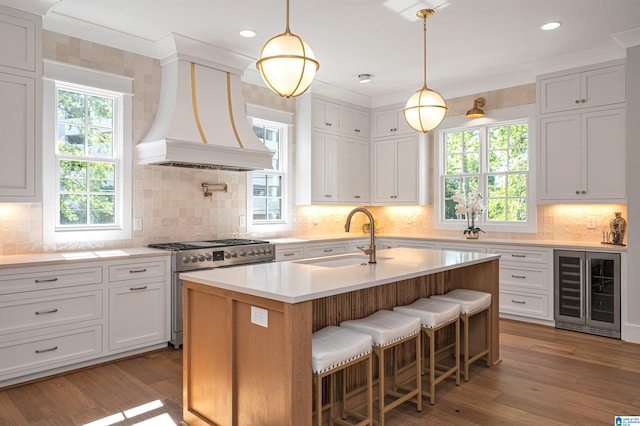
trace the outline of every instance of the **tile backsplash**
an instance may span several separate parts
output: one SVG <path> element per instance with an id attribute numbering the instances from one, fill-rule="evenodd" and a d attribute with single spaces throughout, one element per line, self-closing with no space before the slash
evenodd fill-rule
<path id="1" fill-rule="evenodd" d="M 132 239 L 112 241 L 92 241 L 80 243 L 50 244 L 43 240 L 43 211 L 42 204 L 0 203 L 0 255 L 9 255 L 56 251 L 123 248 L 141 246 L 154 242 L 179 241 L 244 236 L 247 230 L 239 226 L 239 217 L 246 214 L 246 173 L 148 166 L 139 166 L 134 163 L 132 189 L 133 198 L 132 211 L 133 217 L 142 219 L 143 230 L 133 232 Z M 157 60 L 48 31 L 43 31 L 44 58 L 134 78 L 132 142 L 136 143 L 144 137 L 155 116 L 160 91 L 161 67 Z M 492 233 L 490 237 L 520 239 L 574 241 L 599 241 L 615 211 L 621 211 L 626 218 L 626 205 L 540 205 L 537 209 L 537 234 L 504 234 Z M 459 236 L 462 232 L 434 230 L 433 225 L 433 206 L 420 207 L 370 207 L 382 233 L 410 235 Z M 341 234 L 347 213 L 355 206 L 326 207 L 322 206 L 294 206 L 293 211 L 292 230 L 276 234 L 254 234 L 253 237 L 280 237 Z M 450 115 L 464 114 L 477 96 L 484 96 L 493 109 L 535 103 L 535 83 L 527 85 L 447 100 Z M 246 102 L 289 112 L 295 112 L 295 100 L 281 98 L 265 88 L 244 83 L 243 94 Z M 202 182 L 228 184 L 229 192 L 214 192 L 211 197 L 203 197 Z M 357 234 L 365 216 L 354 216 L 352 232 Z M 594 230 L 587 230 L 587 217 L 594 217 L 596 226 Z M 411 224 L 407 223 L 407 216 L 411 216 Z"/>

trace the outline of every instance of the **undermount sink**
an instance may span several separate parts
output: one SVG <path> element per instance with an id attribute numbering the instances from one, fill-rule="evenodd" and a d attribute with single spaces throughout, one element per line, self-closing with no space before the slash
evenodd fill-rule
<path id="1" fill-rule="evenodd" d="M 368 256 L 358 255 L 350 255 L 337 258 L 319 258 L 307 260 L 303 260 L 295 262 L 294 263 L 334 268 L 355 265 L 361 265 L 365 266 L 369 264 L 368 261 Z M 387 257 L 378 257 L 377 262 L 388 260 L 393 258 Z"/>

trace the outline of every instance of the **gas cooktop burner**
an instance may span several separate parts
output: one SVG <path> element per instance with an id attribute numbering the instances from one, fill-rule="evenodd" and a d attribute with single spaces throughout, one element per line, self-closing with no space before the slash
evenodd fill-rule
<path id="1" fill-rule="evenodd" d="M 195 249 L 225 247 L 261 244 L 270 244 L 266 241 L 247 239 L 221 239 L 219 240 L 196 241 L 177 243 L 168 243 L 150 244 L 149 247 L 173 251 L 179 251 Z"/>

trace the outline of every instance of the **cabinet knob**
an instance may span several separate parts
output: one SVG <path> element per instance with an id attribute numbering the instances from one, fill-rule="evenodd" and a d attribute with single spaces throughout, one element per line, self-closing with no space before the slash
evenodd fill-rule
<path id="1" fill-rule="evenodd" d="M 360 129 L 355 129 L 355 132 L 358 133 L 360 132 Z"/>
<path id="2" fill-rule="evenodd" d="M 586 99 L 581 99 L 581 103 L 585 103 L 586 101 Z"/>
<path id="3" fill-rule="evenodd" d="M 576 99 L 575 102 L 577 104 L 581 103 L 580 102 L 580 100 Z"/>
<path id="4" fill-rule="evenodd" d="M 325 125 L 330 127 L 332 124 L 333 123 L 327 122 L 325 122 Z"/>
<path id="5" fill-rule="evenodd" d="M 333 196 L 329 194 L 325 194 L 324 198 L 325 197 L 326 198 L 330 198 Z"/>
<path id="6" fill-rule="evenodd" d="M 583 190 L 582 189 L 581 194 L 586 194 L 586 192 L 587 191 Z"/>
<path id="7" fill-rule="evenodd" d="M 578 195 L 580 194 L 580 191 L 578 190 L 577 189 L 575 193 Z"/>
<path id="8" fill-rule="evenodd" d="M 358 195 L 356 195 L 355 194 L 354 198 L 358 199 L 362 197 Z"/>

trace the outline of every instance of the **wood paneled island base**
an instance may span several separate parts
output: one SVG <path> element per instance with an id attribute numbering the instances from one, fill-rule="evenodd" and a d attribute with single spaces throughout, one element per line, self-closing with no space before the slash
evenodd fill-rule
<path id="1" fill-rule="evenodd" d="M 325 326 L 336 325 L 345 320 L 364 317 L 376 311 L 410 303 L 421 297 L 445 293 L 456 288 L 481 290 L 492 294 L 492 314 L 491 364 L 499 363 L 498 300 L 498 256 L 488 256 L 483 260 L 424 275 L 331 295 L 293 303 L 258 296 L 212 284 L 213 277 L 205 283 L 192 281 L 184 276 L 184 421 L 190 425 L 312 425 L 311 333 Z M 473 320 L 471 349 L 484 347 L 484 319 L 480 315 L 477 322 Z M 266 310 L 267 328 L 253 323 L 252 306 Z M 264 310 L 256 315 L 263 316 Z"/>

